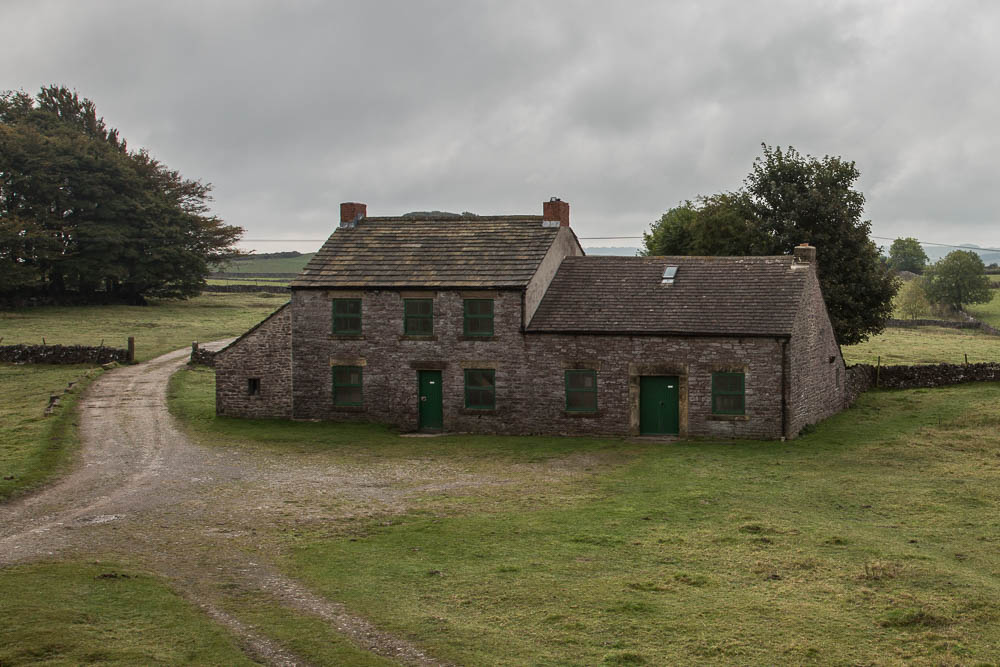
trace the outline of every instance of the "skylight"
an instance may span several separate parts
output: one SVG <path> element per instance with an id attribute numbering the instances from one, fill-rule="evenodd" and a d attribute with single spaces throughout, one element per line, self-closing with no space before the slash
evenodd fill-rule
<path id="1" fill-rule="evenodd" d="M 673 284 L 678 268 L 677 266 L 667 266 L 664 270 L 661 283 L 667 285 Z"/>

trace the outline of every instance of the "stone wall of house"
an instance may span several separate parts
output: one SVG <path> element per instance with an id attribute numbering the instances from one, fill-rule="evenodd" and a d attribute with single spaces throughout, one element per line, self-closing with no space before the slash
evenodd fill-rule
<path id="1" fill-rule="evenodd" d="M 255 418 L 292 417 L 291 310 L 286 304 L 235 342 L 214 355 L 214 364 L 216 371 L 216 410 L 218 415 Z M 257 380 L 257 392 L 251 393 L 251 380 Z"/>
<path id="2" fill-rule="evenodd" d="M 635 336 L 584 336 L 520 333 L 521 291 L 422 292 L 323 290 L 294 290 L 292 304 L 295 419 L 361 420 L 391 423 L 406 431 L 418 427 L 418 369 L 433 369 L 442 371 L 444 429 L 462 432 L 614 434 L 638 433 L 638 377 L 642 375 L 677 375 L 681 385 L 681 435 L 697 436 L 775 438 L 781 437 L 781 341 L 771 338 L 691 338 Z M 746 374 L 746 416 L 711 416 L 711 372 L 738 370 Z M 573 367 L 597 369 L 598 414 L 585 416 L 565 412 L 565 370 Z M 485 411 L 464 408 L 464 370 L 493 369 L 496 375 L 496 409 Z M 331 365 L 360 366 L 363 370 L 363 407 L 333 406 Z M 463 298 L 494 298 L 494 336 L 487 340 L 463 336 Z M 417 296 L 434 298 L 434 334 L 428 338 L 403 336 L 403 299 Z M 335 298 L 362 298 L 362 334 L 356 337 L 331 335 L 331 300 Z"/>
<path id="3" fill-rule="evenodd" d="M 847 405 L 845 392 L 846 368 L 829 319 L 819 283 L 813 268 L 807 265 L 795 270 L 810 271 L 810 278 L 803 292 L 791 339 L 788 344 L 789 390 L 786 437 L 794 437 L 807 425 L 817 422 L 841 411 Z"/>

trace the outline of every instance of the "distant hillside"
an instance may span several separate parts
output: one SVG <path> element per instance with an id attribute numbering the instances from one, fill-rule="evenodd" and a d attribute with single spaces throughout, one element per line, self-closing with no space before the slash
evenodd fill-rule
<path id="1" fill-rule="evenodd" d="M 260 274 L 265 273 L 299 273 L 316 253 L 281 252 L 277 253 L 255 254 L 228 263 L 222 266 L 214 267 L 214 271 L 233 274 L 246 273 Z"/>
<path id="2" fill-rule="evenodd" d="M 1000 263 L 1000 253 L 993 250 L 982 250 L 977 246 L 973 244 L 960 244 L 962 248 L 936 246 L 932 245 L 922 244 L 923 249 L 932 263 L 937 261 L 956 249 L 969 250 L 977 252 L 985 264 Z"/>
<path id="3" fill-rule="evenodd" d="M 636 247 L 584 247 L 584 250 L 587 255 L 600 255 L 623 256 L 635 256 L 640 249 Z"/>

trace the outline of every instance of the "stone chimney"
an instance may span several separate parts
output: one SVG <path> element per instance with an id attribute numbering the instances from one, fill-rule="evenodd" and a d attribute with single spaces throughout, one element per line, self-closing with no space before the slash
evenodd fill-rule
<path id="1" fill-rule="evenodd" d="M 816 264 L 816 248 L 807 243 L 801 243 L 793 249 L 794 258 L 796 263 L 809 264 Z"/>
<path id="2" fill-rule="evenodd" d="M 356 226 L 357 221 L 366 217 L 366 204 L 362 203 L 345 202 L 340 205 L 341 216 L 340 227 L 352 227 Z"/>
<path id="3" fill-rule="evenodd" d="M 549 201 L 543 203 L 543 226 L 548 222 L 553 222 L 558 221 L 560 227 L 569 227 L 569 203 L 563 201 L 556 197 L 552 197 Z"/>

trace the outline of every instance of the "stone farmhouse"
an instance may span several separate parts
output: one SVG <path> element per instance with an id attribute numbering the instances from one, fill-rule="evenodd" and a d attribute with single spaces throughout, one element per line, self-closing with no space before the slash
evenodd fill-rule
<path id="1" fill-rule="evenodd" d="M 816 272 L 816 249 L 803 243 L 788 257 L 628 257 L 586 256 L 569 224 L 569 204 L 556 199 L 544 203 L 542 216 L 411 215 L 400 217 L 367 217 L 365 204 L 342 203 L 340 226 L 291 285 L 291 301 L 216 355 L 217 413 L 224 416 L 384 422 L 402 429 L 486 433 L 664 435 L 776 439 L 794 437 L 805 427 L 845 408 L 845 366 L 825 308 Z"/>

